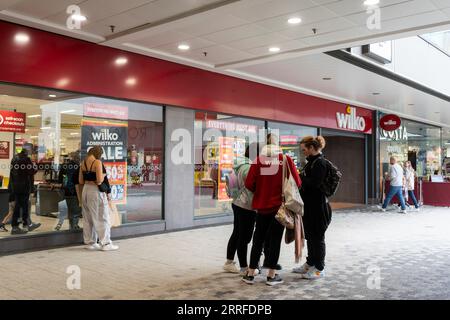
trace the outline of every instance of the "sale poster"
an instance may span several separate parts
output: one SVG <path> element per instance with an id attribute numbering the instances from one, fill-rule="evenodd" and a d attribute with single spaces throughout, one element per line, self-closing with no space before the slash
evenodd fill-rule
<path id="1" fill-rule="evenodd" d="M 0 141 L 0 159 L 9 159 L 10 149 L 10 142 L 8 141 Z"/>
<path id="2" fill-rule="evenodd" d="M 119 121 L 91 120 L 83 119 L 82 124 L 81 151 L 83 159 L 86 156 L 88 151 L 94 146 L 101 146 L 103 150 L 102 160 L 111 186 L 111 198 L 113 203 L 118 204 L 126 204 L 127 186 L 127 132 L 127 123 L 123 121 Z"/>

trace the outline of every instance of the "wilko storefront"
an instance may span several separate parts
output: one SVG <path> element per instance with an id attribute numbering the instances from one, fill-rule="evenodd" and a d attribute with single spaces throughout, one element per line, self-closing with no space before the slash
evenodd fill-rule
<path id="1" fill-rule="evenodd" d="M 376 197 L 376 137 L 372 111 L 367 109 L 170 62 L 0 21 L 0 106 L 0 218 L 8 226 L 8 189 L 10 173 L 8 167 L 13 157 L 23 149 L 27 149 L 32 161 L 40 168 L 34 178 L 34 191 L 30 198 L 32 223 L 41 223 L 41 227 L 25 235 L 13 236 L 9 233 L 0 233 L 0 253 L 82 243 L 82 232 L 70 229 L 64 192 L 65 176 L 60 167 L 81 161 L 89 148 L 97 144 L 104 149 L 103 161 L 113 188 L 112 199 L 118 210 L 111 217 L 113 239 L 229 222 L 233 219 L 230 200 L 226 192 L 226 179 L 232 170 L 234 159 L 243 156 L 248 145 L 253 142 L 264 143 L 267 132 L 278 133 L 281 149 L 293 158 L 300 172 L 306 162 L 299 148 L 300 139 L 308 135 L 323 135 L 328 140 L 324 154 L 339 167 L 344 175 L 338 194 L 333 199 L 333 206 L 340 207 L 364 204 Z M 11 41 L 17 33 L 25 33 L 31 41 L 20 46 Z M 126 57 L 128 64 L 119 67 L 114 62 L 119 57 Z M 83 218 L 77 226 L 83 228 Z"/>

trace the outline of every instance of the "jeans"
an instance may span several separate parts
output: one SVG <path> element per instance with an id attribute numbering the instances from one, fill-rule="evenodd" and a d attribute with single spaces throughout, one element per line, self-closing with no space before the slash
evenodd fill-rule
<path id="1" fill-rule="evenodd" d="M 24 227 L 28 226 L 28 222 L 30 222 L 29 211 L 29 194 L 15 194 L 15 201 L 16 201 L 13 215 L 12 222 L 11 224 L 13 228 L 18 227 L 19 225 L 18 219 L 20 218 L 21 208 L 22 210 L 22 222 Z"/>
<path id="2" fill-rule="evenodd" d="M 78 223 L 81 216 L 81 208 L 79 204 L 77 196 L 65 196 L 65 199 L 67 207 L 67 212 L 64 211 L 60 213 L 59 217 L 59 221 L 58 223 L 62 225 L 67 217 L 68 215 L 69 221 L 69 225 L 71 230 L 78 226 Z"/>
<path id="3" fill-rule="evenodd" d="M 383 204 L 382 208 L 385 209 L 391 201 L 394 196 L 395 196 L 396 194 L 400 201 L 402 210 L 406 210 L 405 200 L 404 199 L 401 186 L 390 186 L 390 188 L 387 196 Z"/>
<path id="4" fill-rule="evenodd" d="M 306 261 L 309 266 L 314 266 L 320 271 L 324 270 L 325 264 L 326 247 L 325 242 L 325 233 L 321 234 L 317 234 L 307 239 L 307 245 L 308 255 Z"/>
<path id="5" fill-rule="evenodd" d="M 233 204 L 232 206 L 234 215 L 234 221 L 233 232 L 229 240 L 227 248 L 227 260 L 234 260 L 234 256 L 236 251 L 238 256 L 239 262 L 241 268 L 245 268 L 248 266 L 247 261 L 247 256 L 248 244 L 250 243 L 253 233 L 255 224 L 255 220 L 256 212 L 244 209 Z"/>
<path id="6" fill-rule="evenodd" d="M 409 199 L 410 198 L 411 198 L 414 204 L 415 208 L 419 208 L 419 206 L 413 190 L 408 190 Z"/>
<path id="7" fill-rule="evenodd" d="M 268 252 L 266 253 L 265 260 L 266 264 L 269 269 L 275 269 L 279 259 L 281 243 L 284 230 L 284 227 L 275 218 L 276 212 L 268 214 L 256 214 L 256 225 L 253 239 L 253 243 L 251 251 L 250 264 L 250 269 L 257 269 L 262 252 L 265 241 L 268 246 Z"/>

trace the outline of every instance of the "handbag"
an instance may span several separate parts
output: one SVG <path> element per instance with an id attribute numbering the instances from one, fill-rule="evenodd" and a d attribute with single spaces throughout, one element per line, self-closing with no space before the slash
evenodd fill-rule
<path id="1" fill-rule="evenodd" d="M 283 163 L 282 186 L 282 203 L 280 207 L 275 216 L 275 219 L 282 225 L 288 229 L 295 229 L 295 215 L 298 214 L 303 216 L 303 202 L 298 189 L 295 181 L 291 173 L 289 179 L 286 178 L 287 169 L 290 173 L 290 170 L 287 165 L 286 155 L 283 155 Z"/>
<path id="2" fill-rule="evenodd" d="M 284 200 L 285 206 L 294 213 L 299 214 L 303 217 L 303 211 L 304 203 L 300 194 L 298 187 L 287 163 L 287 159 L 285 155 L 283 155 L 283 171 L 282 196 Z M 287 178 L 287 172 L 289 172 L 289 178 Z"/>

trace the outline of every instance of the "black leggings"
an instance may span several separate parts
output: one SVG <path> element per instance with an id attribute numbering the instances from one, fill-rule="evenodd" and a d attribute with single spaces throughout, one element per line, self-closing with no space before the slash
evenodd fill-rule
<path id="1" fill-rule="evenodd" d="M 234 260 L 234 258 L 236 251 L 238 256 L 239 262 L 241 268 L 245 268 L 248 266 L 247 261 L 247 255 L 248 245 L 251 240 L 254 229 L 256 212 L 244 209 L 233 204 L 232 206 L 234 215 L 234 222 L 233 231 L 228 243 L 227 250 L 227 260 Z"/>
<path id="2" fill-rule="evenodd" d="M 265 252 L 265 263 L 268 268 L 275 269 L 279 259 L 282 236 L 283 236 L 284 228 L 275 218 L 276 212 L 268 214 L 256 214 L 256 226 L 253 238 L 253 243 L 251 251 L 250 268 L 255 269 L 257 268 L 262 252 L 265 241 L 266 243 L 268 252 Z"/>
<path id="3" fill-rule="evenodd" d="M 306 261 L 309 266 L 313 266 L 317 268 L 317 269 L 321 271 L 324 269 L 325 265 L 326 246 L 325 243 L 325 233 L 318 234 L 314 234 L 307 238 L 307 246 L 308 252 L 307 261 Z"/>

